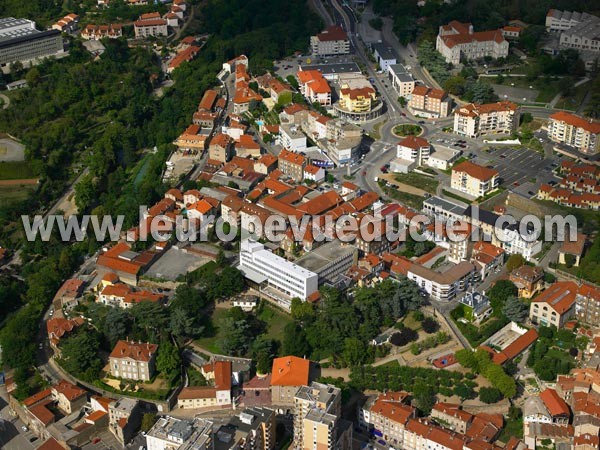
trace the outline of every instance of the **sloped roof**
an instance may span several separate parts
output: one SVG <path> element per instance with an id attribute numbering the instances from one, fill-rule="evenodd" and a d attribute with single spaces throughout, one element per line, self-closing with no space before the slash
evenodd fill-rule
<path id="1" fill-rule="evenodd" d="M 271 385 L 276 386 L 297 386 L 308 385 L 309 381 L 310 361 L 305 359 L 294 356 L 288 356 L 284 357 L 273 359 Z"/>

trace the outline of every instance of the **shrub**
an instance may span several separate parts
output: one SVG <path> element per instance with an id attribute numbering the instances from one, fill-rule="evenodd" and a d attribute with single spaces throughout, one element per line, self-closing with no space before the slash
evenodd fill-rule
<path id="1" fill-rule="evenodd" d="M 418 337 L 418 333 L 410 328 L 404 327 L 400 331 L 393 334 L 390 339 L 390 344 L 397 346 L 403 346 L 417 339 Z"/>
<path id="2" fill-rule="evenodd" d="M 504 398 L 499 389 L 492 387 L 483 387 L 479 389 L 479 397 L 482 402 L 489 404 L 496 403 Z"/>
<path id="3" fill-rule="evenodd" d="M 436 332 L 439 328 L 439 324 L 436 320 L 431 317 L 426 317 L 422 322 L 421 324 L 424 331 L 429 334 Z"/>

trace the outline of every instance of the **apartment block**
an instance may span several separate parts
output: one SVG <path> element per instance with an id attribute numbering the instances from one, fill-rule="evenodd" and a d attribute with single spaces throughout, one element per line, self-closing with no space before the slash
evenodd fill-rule
<path id="1" fill-rule="evenodd" d="M 559 111 L 549 116 L 548 131 L 548 136 L 554 142 L 567 145 L 585 154 L 596 154 L 600 149 L 600 123 L 574 114 L 563 111 Z"/>
<path id="2" fill-rule="evenodd" d="M 126 379 L 148 381 L 152 378 L 155 368 L 156 353 L 158 349 L 158 344 L 153 344 L 130 341 L 119 340 L 109 356 L 109 360 L 110 372 L 112 376 Z"/>
<path id="3" fill-rule="evenodd" d="M 310 37 L 310 43 L 313 56 L 345 55 L 350 53 L 350 41 L 346 32 L 340 27 L 340 26 L 334 25 L 329 27 L 322 32 Z"/>
<path id="4" fill-rule="evenodd" d="M 288 298 L 290 302 L 292 298 L 297 297 L 304 300 L 318 289 L 318 275 L 291 262 L 274 254 L 265 248 L 263 244 L 248 239 L 243 241 L 240 246 L 240 269 L 246 277 L 258 284 L 264 284 L 275 289 Z"/>
<path id="5" fill-rule="evenodd" d="M 307 147 L 307 139 L 305 135 L 300 131 L 299 127 L 295 125 L 281 124 L 279 128 L 280 132 L 277 138 L 279 144 L 284 148 L 297 153 L 306 151 Z"/>
<path id="6" fill-rule="evenodd" d="M 529 317 L 532 323 L 547 326 L 555 326 L 559 329 L 563 327 L 565 323 L 575 312 L 575 305 L 578 288 L 577 283 L 569 281 L 563 282 L 554 283 L 531 301 Z"/>
<path id="7" fill-rule="evenodd" d="M 198 418 L 192 419 L 180 419 L 168 416 L 164 416 L 159 418 L 152 428 L 146 434 L 146 446 L 147 450 L 213 450 L 214 446 L 213 433 L 213 423 L 207 420 Z"/>
<path id="8" fill-rule="evenodd" d="M 412 264 L 408 270 L 407 277 L 412 280 L 422 289 L 427 292 L 430 296 L 439 301 L 448 301 L 452 299 L 459 293 L 466 290 L 469 285 L 473 282 L 475 274 L 475 267 L 467 261 L 464 261 L 443 272 L 438 272 L 418 264 Z"/>
<path id="9" fill-rule="evenodd" d="M 579 289 L 576 296 L 575 312 L 577 319 L 587 324 L 592 325 L 600 323 L 600 289 L 584 283 Z"/>
<path id="10" fill-rule="evenodd" d="M 408 160 L 415 162 L 420 166 L 425 164 L 429 157 L 431 149 L 429 142 L 424 138 L 413 136 L 408 136 L 400 141 L 397 145 L 397 158 Z"/>
<path id="11" fill-rule="evenodd" d="M 452 168 L 451 183 L 452 188 L 474 197 L 481 197 L 497 188 L 499 184 L 499 174 L 496 170 L 474 164 L 469 161 L 465 161 Z"/>
<path id="12" fill-rule="evenodd" d="M 415 81 L 413 77 L 403 65 L 399 64 L 391 64 L 388 69 L 388 77 L 390 81 L 392 86 L 395 90 L 398 96 L 408 99 L 413 91 L 415 85 Z"/>
<path id="13" fill-rule="evenodd" d="M 467 60 L 475 60 L 487 57 L 491 57 L 495 59 L 508 56 L 509 44 L 500 29 L 487 31 L 475 32 L 472 24 L 468 23 L 464 23 L 454 20 L 446 25 L 440 26 L 436 42 L 436 49 L 443 56 L 447 63 L 458 64 L 462 61 Z"/>
<path id="14" fill-rule="evenodd" d="M 544 270 L 540 267 L 524 265 L 514 270 L 513 270 L 509 276 L 509 280 L 513 282 L 518 289 L 518 298 L 531 298 L 543 289 L 544 283 Z"/>
<path id="15" fill-rule="evenodd" d="M 297 76 L 300 87 L 300 91 L 307 100 L 312 103 L 317 102 L 323 106 L 331 106 L 332 100 L 331 89 L 327 81 L 319 70 L 302 70 L 297 73 Z"/>
<path id="16" fill-rule="evenodd" d="M 316 448 L 326 450 L 340 450 L 351 448 L 352 442 L 352 424 L 341 419 L 341 390 L 331 385 L 314 382 L 307 386 L 301 386 L 294 398 L 294 437 L 292 445 L 294 449 L 301 450 Z"/>
<path id="17" fill-rule="evenodd" d="M 149 14 L 141 15 L 138 20 L 134 22 L 134 31 L 136 39 L 142 39 L 150 37 L 168 36 L 168 25 L 167 20 L 160 18 L 160 15 L 156 12 L 157 16 Z"/>
<path id="18" fill-rule="evenodd" d="M 494 134 L 512 134 L 518 127 L 520 116 L 520 107 L 512 102 L 506 101 L 486 104 L 469 104 L 456 109 L 454 116 L 454 132 L 460 135 L 466 136 L 474 138 L 481 135 Z"/>
<path id="19" fill-rule="evenodd" d="M 275 411 L 262 407 L 253 407 L 251 408 L 246 408 L 237 415 L 230 418 L 228 422 L 219 428 L 215 433 L 214 450 L 272 450 L 275 446 Z"/>
<path id="20" fill-rule="evenodd" d="M 18 61 L 24 64 L 30 64 L 47 57 L 58 55 L 64 52 L 63 40 L 60 31 L 53 29 L 46 31 L 40 31 L 36 29 L 35 22 L 25 19 L 18 19 L 10 17 L 0 19 L 0 69 L 7 71 L 11 64 Z"/>
<path id="21" fill-rule="evenodd" d="M 309 384 L 311 376 L 310 361 L 306 359 L 293 356 L 287 356 L 285 357 L 275 358 L 273 361 L 271 374 L 271 397 L 273 405 L 287 407 L 293 407 L 295 404 L 295 398 L 296 394 L 301 387 Z"/>
<path id="22" fill-rule="evenodd" d="M 386 392 L 368 400 L 362 408 L 360 412 L 360 423 L 362 427 L 367 428 L 372 435 L 385 441 L 396 448 L 402 448 L 404 441 L 404 429 L 409 419 L 416 417 L 416 409 L 411 406 L 406 392 Z"/>
<path id="23" fill-rule="evenodd" d="M 410 95 L 410 99 L 408 103 L 408 109 L 415 115 L 430 118 L 438 118 L 447 117 L 451 110 L 452 101 L 443 90 L 430 88 L 422 85 L 414 86 L 414 87 Z"/>

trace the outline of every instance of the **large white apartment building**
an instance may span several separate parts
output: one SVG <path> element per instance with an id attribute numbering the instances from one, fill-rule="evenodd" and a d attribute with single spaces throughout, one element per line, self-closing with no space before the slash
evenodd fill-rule
<path id="1" fill-rule="evenodd" d="M 504 37 L 501 29 L 477 32 L 475 32 L 471 23 L 463 23 L 455 20 L 446 25 L 440 26 L 438 35 L 436 41 L 436 49 L 443 56 L 447 63 L 459 64 L 461 60 L 474 60 L 483 58 L 487 56 L 497 59 L 508 55 L 509 44 Z"/>
<path id="2" fill-rule="evenodd" d="M 301 131 L 299 126 L 286 124 L 281 124 L 279 128 L 279 134 L 277 138 L 278 141 L 282 147 L 294 152 L 302 152 L 306 151 L 307 147 L 307 138 Z"/>
<path id="3" fill-rule="evenodd" d="M 551 140 L 555 142 L 568 145 L 577 149 L 577 150 L 587 154 L 596 154 L 600 148 L 600 123 L 564 111 L 560 111 L 553 114 L 549 117 L 548 130 L 548 135 Z"/>
<path id="4" fill-rule="evenodd" d="M 415 86 L 415 80 L 405 67 L 401 64 L 391 64 L 388 69 L 388 77 L 393 87 L 399 96 L 403 97 L 407 99 L 409 98 Z"/>
<path id="5" fill-rule="evenodd" d="M 500 101 L 500 102 L 485 104 L 479 104 L 471 103 L 456 109 L 454 116 L 454 132 L 460 135 L 476 138 L 481 135 L 490 134 L 510 134 L 514 132 L 518 125 L 520 117 L 520 108 L 518 105 L 508 101 Z"/>
<path id="6" fill-rule="evenodd" d="M 239 268 L 244 274 L 248 278 L 252 281 L 259 284 L 264 283 L 282 293 L 291 300 L 292 298 L 297 297 L 304 300 L 318 289 L 318 275 L 291 262 L 274 254 L 265 248 L 263 244 L 254 241 L 246 238 L 240 245 L 240 263 Z"/>
<path id="7" fill-rule="evenodd" d="M 474 279 L 475 273 L 475 268 L 470 262 L 464 261 L 453 266 L 449 269 L 443 272 L 438 272 L 434 270 L 418 264 L 412 264 L 406 276 L 415 282 L 420 288 L 428 293 L 434 299 L 440 301 L 450 301 L 460 292 L 464 291 Z"/>
<path id="8" fill-rule="evenodd" d="M 179 419 L 169 416 L 165 416 L 160 418 L 147 433 L 145 437 L 146 441 L 146 449 L 151 450 L 211 450 L 214 448 L 213 437 L 213 423 L 207 420 L 198 418 L 190 420 Z"/>
<path id="9" fill-rule="evenodd" d="M 320 33 L 311 37 L 310 41 L 312 54 L 316 56 L 343 55 L 350 53 L 350 42 L 347 34 L 340 26 L 334 25 L 329 27 Z"/>
<path id="10" fill-rule="evenodd" d="M 408 136 L 397 144 L 397 158 L 412 161 L 421 166 L 425 164 L 429 157 L 431 147 L 428 141 L 424 138 L 413 136 Z"/>

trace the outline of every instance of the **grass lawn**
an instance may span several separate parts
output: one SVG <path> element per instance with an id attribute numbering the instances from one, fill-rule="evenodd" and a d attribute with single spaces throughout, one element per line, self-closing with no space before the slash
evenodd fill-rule
<path id="1" fill-rule="evenodd" d="M 401 137 L 408 136 L 417 136 L 421 134 L 423 130 L 420 126 L 412 124 L 402 124 L 394 127 L 393 132 L 396 135 Z"/>
<path id="2" fill-rule="evenodd" d="M 515 86 L 513 87 L 527 88 L 531 85 L 534 90 L 538 91 L 538 95 L 535 100 L 536 102 L 547 103 L 553 99 L 559 91 L 558 85 L 559 81 L 541 77 L 533 81 L 529 81 L 524 77 L 509 77 L 504 82 L 504 86 L 511 86 L 511 82 Z"/>
<path id="3" fill-rule="evenodd" d="M 26 200 L 30 192 L 37 190 L 37 185 L 12 185 L 10 186 L 0 186 L 0 206 L 5 206 L 9 204 Z"/>
<path id="4" fill-rule="evenodd" d="M 581 104 L 586 94 L 591 87 L 591 82 L 588 82 L 576 87 L 573 95 L 566 97 L 561 97 L 561 98 L 556 105 L 556 108 L 563 109 L 571 110 L 575 111 Z"/>
<path id="5" fill-rule="evenodd" d="M 416 331 L 418 331 L 422 328 L 421 326 L 421 322 L 415 320 L 412 313 L 410 313 L 400 322 L 403 323 L 405 327 L 410 328 Z"/>
<path id="6" fill-rule="evenodd" d="M 210 319 L 211 324 L 209 328 L 206 332 L 206 336 L 201 337 L 195 341 L 198 345 L 204 348 L 213 353 L 221 353 L 221 349 L 219 343 L 222 337 L 220 333 L 219 324 L 220 320 L 224 318 L 227 314 L 228 309 L 222 308 L 215 308 L 213 313 Z"/>
<path id="7" fill-rule="evenodd" d="M 418 210 L 422 209 L 424 198 L 420 196 L 400 191 L 396 189 L 386 187 L 384 183 L 380 183 L 380 187 L 387 195 L 405 205 L 414 209 Z"/>
<path id="8" fill-rule="evenodd" d="M 439 181 L 433 178 L 412 172 L 407 174 L 396 174 L 394 177 L 396 181 L 412 186 L 416 187 L 432 194 L 435 194 L 439 183 Z"/>
<path id="9" fill-rule="evenodd" d="M 282 341 L 285 326 L 292 321 L 291 316 L 264 302 L 258 315 L 258 318 L 267 323 L 266 337 L 277 340 Z"/>
<path id="10" fill-rule="evenodd" d="M 6 180 L 23 179 L 34 178 L 37 176 L 31 168 L 28 162 L 24 161 L 10 161 L 8 162 L 0 162 L 0 180 Z"/>
<path id="11" fill-rule="evenodd" d="M 470 161 L 470 159 L 465 157 L 460 157 L 451 165 L 454 166 L 455 166 L 465 161 Z M 450 169 L 443 170 L 439 170 L 442 172 L 448 175 L 451 175 L 452 169 L 452 167 L 448 168 Z"/>
<path id="12" fill-rule="evenodd" d="M 467 204 L 471 204 L 473 202 L 472 201 L 456 194 L 452 192 L 446 190 L 442 190 L 442 191 L 445 197 L 446 196 L 452 198 Z"/>

